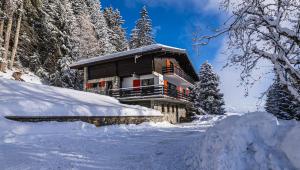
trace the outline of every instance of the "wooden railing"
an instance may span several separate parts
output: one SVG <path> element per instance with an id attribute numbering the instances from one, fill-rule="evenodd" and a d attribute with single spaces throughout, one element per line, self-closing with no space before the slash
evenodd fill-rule
<path id="1" fill-rule="evenodd" d="M 180 77 L 181 77 L 192 84 L 194 84 L 194 80 L 181 69 L 180 67 L 176 66 L 170 66 L 166 67 L 163 67 L 162 69 L 162 73 L 164 74 L 168 74 L 173 73 L 179 76 Z"/>
<path id="2" fill-rule="evenodd" d="M 108 92 L 110 97 L 111 96 L 117 98 L 123 98 L 138 97 L 136 98 L 143 97 L 148 97 L 155 96 L 160 97 L 163 95 L 164 95 L 178 99 L 190 101 L 190 97 L 188 95 L 181 92 L 177 90 L 164 87 L 163 85 L 154 85 L 152 86 L 144 86 L 128 88 L 113 89 Z"/>

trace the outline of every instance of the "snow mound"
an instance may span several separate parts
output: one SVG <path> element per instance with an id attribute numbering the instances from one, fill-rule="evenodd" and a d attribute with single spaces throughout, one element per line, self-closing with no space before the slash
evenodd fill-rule
<path id="1" fill-rule="evenodd" d="M 224 170 L 239 169 L 239 170 L 248 169 L 300 169 L 300 143 L 300 123 L 295 121 L 279 121 L 269 113 L 258 112 L 241 115 L 243 116 L 230 116 L 219 122 L 213 127 L 208 130 L 202 141 L 197 141 L 192 144 L 191 149 L 187 152 L 185 157 L 187 165 L 192 169 L 209 169 L 216 170 L 220 169 Z"/>
<path id="2" fill-rule="evenodd" d="M 20 77 L 26 82 L 37 84 L 43 84 L 41 79 L 38 76 L 31 72 L 27 71 Z M 15 71 L 18 71 L 16 70 L 9 70 L 9 69 L 5 72 L 7 73 L 0 72 L 0 78 L 13 79 L 15 79 L 12 76 Z"/>
<path id="3" fill-rule="evenodd" d="M 21 82 L 0 78 L 0 101 L 1 115 L 6 116 L 161 116 L 162 114 L 158 111 L 139 106 L 134 106 L 122 104 L 114 98 L 102 95 L 90 93 L 68 89 L 35 84 Z"/>

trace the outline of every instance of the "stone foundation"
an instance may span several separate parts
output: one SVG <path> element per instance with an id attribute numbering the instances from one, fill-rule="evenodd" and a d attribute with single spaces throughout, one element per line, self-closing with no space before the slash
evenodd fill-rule
<path id="1" fill-rule="evenodd" d="M 25 122 L 41 122 L 48 121 L 67 122 L 71 122 L 80 121 L 89 123 L 93 124 L 98 127 L 98 126 L 102 126 L 118 124 L 140 124 L 144 122 L 151 122 L 149 121 L 155 122 L 159 122 L 163 121 L 163 117 L 161 116 L 95 116 L 91 117 L 81 116 L 53 116 L 49 117 L 45 116 L 34 116 L 30 117 L 12 116 L 6 116 L 5 118 L 16 121 Z"/>

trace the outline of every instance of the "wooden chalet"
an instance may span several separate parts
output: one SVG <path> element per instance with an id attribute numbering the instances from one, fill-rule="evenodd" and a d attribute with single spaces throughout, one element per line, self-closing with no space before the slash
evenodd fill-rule
<path id="1" fill-rule="evenodd" d="M 120 100 L 121 103 L 140 105 L 159 110 L 164 114 L 164 120 L 170 121 L 172 123 L 180 122 L 181 118 L 185 118 L 187 114 L 187 111 L 191 104 L 189 96 L 190 89 L 193 85 L 195 81 L 198 81 L 198 76 L 191 63 L 185 50 L 159 44 L 155 44 L 140 48 L 92 58 L 79 61 L 79 62 L 72 64 L 71 68 L 75 69 L 84 70 L 84 90 L 114 97 Z"/>

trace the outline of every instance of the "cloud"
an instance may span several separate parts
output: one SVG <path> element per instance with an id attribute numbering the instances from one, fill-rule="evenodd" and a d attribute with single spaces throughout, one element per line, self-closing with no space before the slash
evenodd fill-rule
<path id="1" fill-rule="evenodd" d="M 249 95 L 245 98 L 245 87 L 240 85 L 241 81 L 240 78 L 241 68 L 237 67 L 233 68 L 233 67 L 223 69 L 223 66 L 226 64 L 228 56 L 228 51 L 226 37 L 223 41 L 223 45 L 213 63 L 216 71 L 219 75 L 221 80 L 221 90 L 224 94 L 225 102 L 227 107 L 227 111 L 245 112 L 252 111 L 263 110 L 264 105 L 264 101 L 259 100 L 263 92 L 267 90 L 272 83 L 273 75 L 268 73 L 272 72 L 272 65 L 265 61 L 260 62 L 258 67 L 253 73 L 253 77 L 257 79 L 260 77 L 262 78 L 256 82 L 252 87 L 249 87 Z"/>
<path id="2" fill-rule="evenodd" d="M 199 11 L 200 14 L 201 10 L 209 10 L 212 12 L 214 12 L 220 8 L 218 8 L 220 0 L 125 0 L 125 3 L 127 7 L 134 7 L 138 4 L 143 4 L 152 7 L 158 7 L 156 6 L 165 7 L 170 9 L 174 9 L 183 11 L 187 10 L 191 10 L 195 12 Z"/>
<path id="3" fill-rule="evenodd" d="M 161 29 L 161 27 L 159 24 L 158 26 L 154 26 L 152 30 L 152 33 L 155 38 L 156 36 Z"/>

